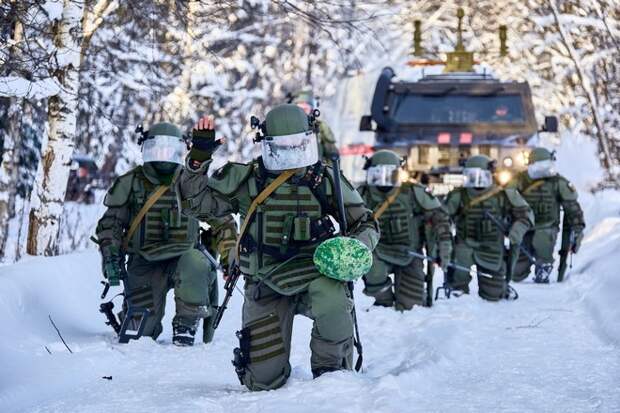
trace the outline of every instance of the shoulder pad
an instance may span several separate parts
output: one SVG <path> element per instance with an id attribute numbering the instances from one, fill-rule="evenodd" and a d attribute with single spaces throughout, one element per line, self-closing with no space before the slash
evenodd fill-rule
<path id="1" fill-rule="evenodd" d="M 364 201 L 359 193 L 343 174 L 340 174 L 341 179 L 344 204 L 347 205 L 360 205 L 364 204 Z M 335 171 L 329 164 L 326 168 L 326 172 L 329 173 L 331 182 L 334 183 L 334 179 Z"/>
<path id="2" fill-rule="evenodd" d="M 212 176 L 208 180 L 207 185 L 212 189 L 224 195 L 230 195 L 238 189 L 240 185 L 248 179 L 253 169 L 253 164 L 246 164 L 229 162 L 214 172 Z"/>
<path id="3" fill-rule="evenodd" d="M 509 203 L 514 207 L 529 207 L 529 205 L 522 196 L 516 189 L 512 188 L 507 188 L 503 191 L 507 198 Z"/>
<path id="4" fill-rule="evenodd" d="M 558 180 L 559 193 L 561 198 L 566 201 L 573 200 L 578 200 L 578 194 L 576 189 L 574 185 L 569 181 L 565 178 L 559 175 Z"/>
<path id="5" fill-rule="evenodd" d="M 414 184 L 413 189 L 414 195 L 416 200 L 423 210 L 430 210 L 435 209 L 441 207 L 441 204 L 438 199 L 434 196 L 429 188 L 425 186 L 418 184 Z"/>
<path id="6" fill-rule="evenodd" d="M 132 184 L 137 168 L 135 168 L 130 171 L 116 178 L 106 195 L 103 202 L 106 207 L 119 207 L 126 204 L 132 191 Z"/>
<path id="7" fill-rule="evenodd" d="M 445 198 L 445 204 L 452 203 L 460 204 L 462 196 L 461 191 L 462 188 L 455 188 L 448 193 Z"/>

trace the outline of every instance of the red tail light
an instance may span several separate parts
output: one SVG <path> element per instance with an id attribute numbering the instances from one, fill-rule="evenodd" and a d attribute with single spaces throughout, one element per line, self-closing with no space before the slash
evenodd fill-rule
<path id="1" fill-rule="evenodd" d="M 472 133 L 466 132 L 464 132 L 460 134 L 460 136 L 459 143 L 464 144 L 471 144 L 473 138 Z"/>
<path id="2" fill-rule="evenodd" d="M 450 133 L 444 132 L 438 134 L 437 139 L 438 144 L 449 144 L 451 140 L 451 136 Z"/>
<path id="3" fill-rule="evenodd" d="M 364 144 L 350 144 L 352 145 L 347 145 L 340 148 L 339 151 L 340 155 L 365 155 L 372 154 L 374 151 L 372 145 Z"/>

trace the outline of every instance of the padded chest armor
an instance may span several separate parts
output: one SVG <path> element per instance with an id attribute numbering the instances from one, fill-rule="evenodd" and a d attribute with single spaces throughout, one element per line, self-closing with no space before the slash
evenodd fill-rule
<path id="1" fill-rule="evenodd" d="M 501 221 L 505 215 L 504 208 L 504 194 L 501 192 L 473 206 L 468 206 L 478 195 L 464 188 L 461 191 L 461 201 L 464 208 L 457 218 L 456 222 L 457 232 L 456 234 L 457 240 L 464 240 L 470 247 L 474 248 L 474 254 L 476 263 L 493 270 L 501 268 L 503 257 L 503 241 L 504 235 L 494 222 L 485 215 L 486 210 Z"/>
<path id="2" fill-rule="evenodd" d="M 318 236 L 327 228 L 320 226 L 330 219 L 325 215 L 321 203 L 313 191 L 307 185 L 296 185 L 289 182 L 283 184 L 258 208 L 245 237 L 241 242 L 240 268 L 243 273 L 259 279 L 276 291 L 284 295 L 291 295 L 304 290 L 311 281 L 320 276 L 313 263 L 312 256 L 316 248 L 326 237 Z M 260 186 L 254 176 L 247 181 L 249 195 L 253 198 L 257 196 L 263 188 L 273 180 L 269 179 Z M 240 211 L 243 220 L 247 211 Z M 326 190 L 326 196 L 332 193 Z"/>
<path id="3" fill-rule="evenodd" d="M 172 186 L 162 195 L 146 214 L 139 228 L 134 234 L 129 243 L 129 252 L 138 254 L 150 261 L 157 261 L 177 257 L 194 247 L 197 241 L 199 228 L 198 223 L 195 219 L 179 214 L 175 192 Z M 156 188 L 139 170 L 134 180 L 130 206 L 131 210 L 131 221 L 135 217 Z"/>
<path id="4" fill-rule="evenodd" d="M 522 195 L 534 212 L 536 228 L 553 227 L 559 226 L 560 222 L 560 204 L 558 200 L 557 193 L 557 179 L 544 179 L 544 183 L 528 190 L 529 186 L 535 184 L 530 181 L 523 185 L 523 190 Z"/>
<path id="5" fill-rule="evenodd" d="M 399 265 L 407 265 L 414 259 L 408 254 L 407 250 L 418 250 L 421 246 L 421 233 L 423 221 L 422 212 L 415 202 L 411 187 L 407 186 L 401 192 L 394 202 L 390 205 L 379 219 L 381 234 L 380 240 L 375 251 L 380 258 L 388 262 Z M 390 193 L 384 193 L 373 187 L 366 188 L 367 194 L 366 198 L 370 209 L 375 210 L 382 204 Z"/>

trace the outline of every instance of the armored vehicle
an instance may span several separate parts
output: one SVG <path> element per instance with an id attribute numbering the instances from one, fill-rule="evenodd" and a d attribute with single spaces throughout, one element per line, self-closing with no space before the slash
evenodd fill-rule
<path id="1" fill-rule="evenodd" d="M 441 195 L 462 183 L 461 169 L 463 161 L 471 155 L 486 154 L 497 161 L 497 178 L 500 183 L 506 183 L 515 171 L 526 167 L 530 148 L 534 145 L 539 131 L 557 132 L 557 118 L 548 115 L 541 129 L 537 126 L 530 88 L 528 82 L 501 81 L 486 73 L 475 73 L 473 53 L 466 51 L 462 43 L 461 26 L 463 11 L 459 10 L 458 41 L 454 51 L 449 53 L 446 62 L 430 62 L 445 64 L 444 73 L 425 76 L 414 82 L 398 79 L 391 67 L 384 68 L 378 79 L 371 105 L 371 114 L 362 117 L 360 127 L 362 131 L 375 131 L 375 149 L 390 149 L 407 157 L 407 166 L 411 176 L 415 179 L 428 182 L 435 193 Z M 501 49 L 505 52 L 505 26 L 500 31 Z"/>

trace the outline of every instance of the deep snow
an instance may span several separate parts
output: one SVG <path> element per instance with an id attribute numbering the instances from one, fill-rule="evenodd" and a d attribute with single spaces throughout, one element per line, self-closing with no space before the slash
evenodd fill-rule
<path id="1" fill-rule="evenodd" d="M 230 362 L 240 315 L 241 296 L 237 293 L 212 344 L 180 349 L 170 344 L 170 316 L 173 307 L 169 306 L 164 331 L 158 343 L 145 339 L 125 345 L 117 344 L 97 310 L 99 292 L 99 259 L 95 251 L 50 258 L 31 258 L 11 266 L 0 267 L 0 324 L 3 330 L 0 342 L 0 411 L 5 412 L 219 411 L 251 412 L 262 411 L 311 412 L 328 411 L 359 412 L 432 411 L 579 412 L 620 412 L 618 381 L 620 377 L 620 312 L 617 306 L 618 277 L 616 273 L 620 248 L 620 194 L 610 192 L 588 200 L 608 206 L 610 214 L 590 231 L 567 282 L 543 286 L 527 282 L 516 285 L 522 297 L 517 302 L 486 303 L 475 295 L 437 302 L 433 309 L 417 309 L 406 314 L 370 306 L 371 300 L 357 292 L 357 305 L 365 352 L 364 374 L 336 373 L 312 381 L 309 363 L 309 319 L 296 318 L 292 358 L 293 372 L 290 382 L 280 391 L 251 394 L 239 385 Z M 74 353 L 69 355 L 46 317 L 51 314 Z"/>
<path id="2" fill-rule="evenodd" d="M 212 344 L 180 349 L 170 343 L 171 299 L 169 303 L 163 334 L 157 343 L 147 338 L 125 345 L 117 344 L 98 309 L 101 286 L 98 254 L 91 251 L 50 258 L 28 258 L 12 266 L 0 266 L 0 412 L 118 412 L 131 411 L 192 412 L 334 412 L 445 412 L 620 412 L 620 310 L 618 304 L 620 251 L 620 192 L 589 194 L 583 190 L 598 177 L 594 168 L 573 168 L 577 165 L 591 165 L 593 149 L 583 142 L 571 141 L 560 148 L 560 169 L 582 189 L 581 197 L 589 227 L 586 239 L 565 284 L 538 285 L 528 282 L 515 285 L 522 297 L 516 302 L 488 303 L 473 295 L 439 302 L 431 309 L 420 308 L 406 314 L 371 306 L 372 300 L 360 294 L 361 284 L 357 285 L 356 300 L 365 353 L 364 373 L 338 372 L 313 380 L 309 364 L 310 319 L 297 317 L 293 336 L 292 377 L 284 389 L 263 393 L 249 393 L 239 385 L 230 361 L 240 317 L 241 297 L 237 292 Z M 47 318 L 51 314 L 74 354 L 67 352 Z M 437 274 L 435 284 L 441 284 L 441 274 Z"/>

